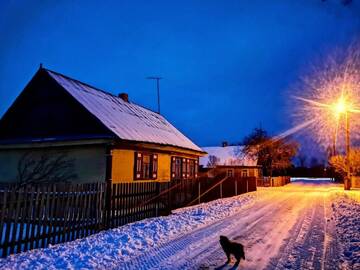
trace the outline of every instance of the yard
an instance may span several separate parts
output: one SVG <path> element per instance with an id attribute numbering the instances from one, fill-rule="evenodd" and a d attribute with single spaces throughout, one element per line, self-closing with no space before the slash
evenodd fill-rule
<path id="1" fill-rule="evenodd" d="M 0 267 L 6 269 L 54 269 L 58 268 L 137 269 L 209 269 L 217 268 L 230 269 L 234 261 L 228 266 L 223 265 L 226 259 L 218 242 L 219 235 L 223 235 L 240 242 L 245 246 L 246 260 L 241 262 L 240 269 L 356 269 L 360 267 L 360 216 L 353 213 L 360 213 L 360 191 L 344 192 L 341 186 L 323 181 L 299 181 L 283 187 L 273 188 L 260 188 L 258 191 L 177 210 L 170 216 L 147 219 L 93 235 L 83 239 L 11 256 L 0 261 Z"/>

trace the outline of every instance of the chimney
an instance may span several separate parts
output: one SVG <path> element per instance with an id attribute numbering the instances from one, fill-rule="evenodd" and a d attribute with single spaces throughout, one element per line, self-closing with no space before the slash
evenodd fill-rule
<path id="1" fill-rule="evenodd" d="M 222 143 L 222 147 L 227 147 L 228 146 L 228 142 L 227 141 L 223 141 Z"/>
<path id="2" fill-rule="evenodd" d="M 117 96 L 120 97 L 123 101 L 128 102 L 129 102 L 128 94 L 126 93 L 121 93 Z"/>

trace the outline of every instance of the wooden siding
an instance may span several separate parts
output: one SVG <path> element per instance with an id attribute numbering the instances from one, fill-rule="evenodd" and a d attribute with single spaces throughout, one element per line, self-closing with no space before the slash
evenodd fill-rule
<path id="1" fill-rule="evenodd" d="M 17 169 L 19 161 L 25 153 L 31 152 L 35 158 L 40 156 L 45 153 L 49 155 L 56 155 L 61 153 L 65 153 L 69 159 L 73 159 L 74 165 L 74 169 L 73 170 L 77 177 L 72 181 L 75 183 L 81 183 L 92 182 L 105 181 L 106 164 L 105 151 L 105 145 L 87 145 L 85 146 L 53 147 L 48 148 L 12 149 L 0 150 L 0 182 L 13 183 L 15 182 L 17 175 Z"/>
<path id="2" fill-rule="evenodd" d="M 112 152 L 112 183 L 130 182 L 134 182 L 134 159 L 136 150 L 124 149 L 113 149 Z M 188 158 L 194 158 L 194 156 L 180 153 L 176 154 L 166 153 L 160 153 L 155 149 L 148 149 L 145 151 L 151 153 L 158 154 L 158 175 L 156 180 L 161 182 L 166 181 L 170 181 L 171 167 L 171 157 L 176 156 Z M 154 180 L 136 180 L 136 182 L 142 181 L 145 182 L 154 182 Z"/>

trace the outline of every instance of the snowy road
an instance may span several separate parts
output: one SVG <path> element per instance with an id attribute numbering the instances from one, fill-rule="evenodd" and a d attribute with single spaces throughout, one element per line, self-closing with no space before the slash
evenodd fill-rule
<path id="1" fill-rule="evenodd" d="M 230 198 L 221 199 L 190 207 L 176 210 L 172 215 L 147 219 L 109 230 L 78 240 L 18 254 L 0 260 L 0 269 L 155 269 L 230 269 L 234 263 L 223 265 L 226 259 L 218 241 L 221 234 L 243 244 L 245 248 L 246 260 L 241 262 L 239 269 L 360 269 L 360 190 L 348 191 L 344 192 L 342 186 L 324 182 L 298 182 L 279 188 L 262 188 L 257 191 Z"/>
<path id="2" fill-rule="evenodd" d="M 330 213 L 331 207 L 328 193 L 336 187 L 328 183 L 320 185 L 291 184 L 283 188 L 272 188 L 272 191 L 260 191 L 256 200 L 251 204 L 242 209 L 235 214 L 227 218 L 179 237 L 150 250 L 122 265 L 118 268 L 137 269 L 229 269 L 232 265 L 224 266 L 225 257 L 218 242 L 219 235 L 225 235 L 244 244 L 246 251 L 246 260 L 241 262 L 240 269 L 337 269 L 338 258 L 336 256 L 337 249 L 336 238 L 332 237 L 334 228 L 331 222 Z"/>

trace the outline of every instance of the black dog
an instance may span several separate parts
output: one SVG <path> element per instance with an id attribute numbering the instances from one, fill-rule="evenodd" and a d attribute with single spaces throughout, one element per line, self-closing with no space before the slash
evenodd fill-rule
<path id="1" fill-rule="evenodd" d="M 220 244 L 222 247 L 228 259 L 226 263 L 227 265 L 230 261 L 230 255 L 233 254 L 236 259 L 237 260 L 235 265 L 238 266 L 242 257 L 245 261 L 245 257 L 244 248 L 242 244 L 230 241 L 226 236 L 220 236 Z"/>

